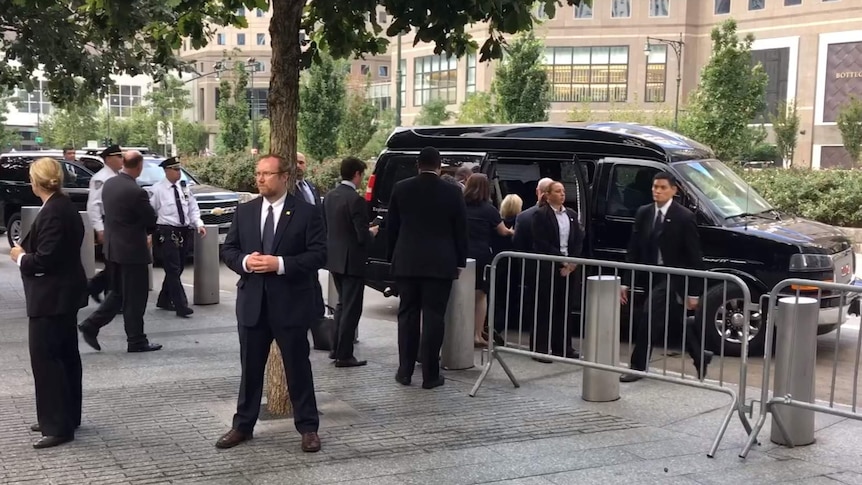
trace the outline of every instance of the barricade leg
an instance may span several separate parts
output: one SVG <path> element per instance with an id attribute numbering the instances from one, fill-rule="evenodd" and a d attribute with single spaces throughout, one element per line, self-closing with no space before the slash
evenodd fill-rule
<path id="1" fill-rule="evenodd" d="M 818 312 L 820 308 L 818 300 L 814 298 L 798 297 L 787 297 L 779 300 L 776 325 L 778 330 L 776 348 L 773 396 L 777 399 L 790 395 L 795 401 L 814 403 Z M 800 446 L 814 443 L 815 411 L 785 406 L 775 401 L 771 406 L 773 422 L 770 439 L 775 443 L 787 446 Z M 776 417 L 786 425 L 786 436 L 782 436 L 775 423 Z"/>
<path id="2" fill-rule="evenodd" d="M 220 300 L 220 270 L 218 225 L 206 225 L 207 236 L 202 236 L 195 231 L 194 257 L 193 305 L 203 305 L 218 304 Z"/>
<path id="3" fill-rule="evenodd" d="M 445 324 L 444 339 L 441 351 L 441 366 L 448 370 L 460 370 L 474 367 L 474 340 L 476 261 L 468 258 L 466 267 L 458 278 L 453 283 L 448 304 L 445 315 Z"/>
<path id="4" fill-rule="evenodd" d="M 87 211 L 79 211 L 80 216 L 84 227 L 84 237 L 82 242 L 80 255 L 85 274 L 88 280 L 94 278 L 96 271 L 95 248 L 95 237 L 93 228 L 89 217 Z"/>
<path id="5" fill-rule="evenodd" d="M 620 296 L 620 278 L 612 275 L 600 275 L 587 277 L 586 296 L 586 324 L 585 335 L 582 341 L 582 351 L 586 361 L 614 366 L 618 365 L 619 360 Z M 617 400 L 620 396 L 620 387 L 619 374 L 590 368 L 584 368 L 583 375 L 582 399 L 586 401 L 605 402 Z"/>

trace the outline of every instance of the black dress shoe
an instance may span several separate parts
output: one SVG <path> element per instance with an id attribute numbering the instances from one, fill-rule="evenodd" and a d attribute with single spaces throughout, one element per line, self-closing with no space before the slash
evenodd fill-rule
<path id="1" fill-rule="evenodd" d="M 164 347 L 160 344 L 147 343 L 142 345 L 128 346 L 127 351 L 131 353 L 145 352 L 158 351 Z"/>
<path id="2" fill-rule="evenodd" d="M 406 374 L 399 371 L 398 373 L 397 371 L 395 378 L 396 382 L 397 382 L 405 386 L 407 386 L 411 385 L 412 378 L 411 376 Z"/>
<path id="3" fill-rule="evenodd" d="M 34 423 L 30 425 L 30 430 L 33 432 L 41 432 L 41 427 L 39 423 Z M 80 427 L 80 423 L 75 426 L 76 429 Z"/>
<path id="4" fill-rule="evenodd" d="M 638 375 L 630 374 L 623 374 L 619 376 L 619 381 L 623 383 L 629 383 L 638 381 L 642 379 L 643 379 L 643 377 Z"/>
<path id="5" fill-rule="evenodd" d="M 532 360 L 533 360 L 540 363 L 547 364 L 551 364 L 555 361 L 548 359 L 537 357 L 533 357 Z"/>
<path id="6" fill-rule="evenodd" d="M 352 357 L 348 359 L 339 359 L 335 360 L 335 367 L 358 367 L 367 365 L 367 360 L 358 360 L 354 357 Z"/>
<path id="7" fill-rule="evenodd" d="M 442 386 L 445 382 L 445 378 L 442 376 L 437 377 L 439 378 L 429 381 L 425 381 L 421 384 L 423 389 L 433 389 Z"/>
<path id="8" fill-rule="evenodd" d="M 176 315 L 179 317 L 183 318 L 187 318 L 195 312 L 191 309 L 192 308 L 185 307 L 187 308 L 181 308 L 176 310 Z"/>
<path id="9" fill-rule="evenodd" d="M 333 350 L 329 352 L 328 356 L 330 360 L 336 360 L 336 352 Z"/>
<path id="10" fill-rule="evenodd" d="M 101 347 L 97 339 L 97 333 L 92 331 L 87 327 L 83 324 L 79 324 L 78 328 L 82 335 L 83 339 L 89 346 L 98 351 L 101 351 Z"/>
<path id="11" fill-rule="evenodd" d="M 711 363 L 714 355 L 714 353 L 710 351 L 705 351 L 704 353 L 703 364 L 700 366 L 695 365 L 698 373 L 698 379 L 702 380 L 706 377 L 708 365 Z"/>
<path id="12" fill-rule="evenodd" d="M 53 447 L 69 442 L 74 440 L 74 436 L 44 436 L 33 444 L 33 448 L 37 449 L 41 449 Z"/>
<path id="13" fill-rule="evenodd" d="M 176 310 L 172 303 L 168 303 L 159 302 L 156 306 L 157 308 L 172 311 Z"/>

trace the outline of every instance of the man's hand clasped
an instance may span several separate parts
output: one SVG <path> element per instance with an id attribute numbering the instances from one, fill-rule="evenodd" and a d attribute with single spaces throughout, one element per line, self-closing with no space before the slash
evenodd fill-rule
<path id="1" fill-rule="evenodd" d="M 278 271 L 279 267 L 279 262 L 277 256 L 268 255 L 264 255 L 258 252 L 252 252 L 249 256 L 246 262 L 246 266 L 251 272 L 258 273 L 274 273 Z"/>

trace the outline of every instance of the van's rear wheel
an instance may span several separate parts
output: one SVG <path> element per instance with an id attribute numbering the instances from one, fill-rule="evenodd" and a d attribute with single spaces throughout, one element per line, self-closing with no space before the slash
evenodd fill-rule
<path id="1" fill-rule="evenodd" d="M 733 286 L 717 285 L 709 289 L 705 298 L 706 309 L 705 314 L 705 347 L 718 354 L 722 351 L 722 344 L 725 356 L 741 356 L 743 343 L 745 338 L 744 331 L 745 318 L 744 313 L 744 296 L 742 290 Z M 750 356 L 760 356 L 764 353 L 766 317 L 757 309 L 750 310 L 749 329 L 747 337 Z"/>

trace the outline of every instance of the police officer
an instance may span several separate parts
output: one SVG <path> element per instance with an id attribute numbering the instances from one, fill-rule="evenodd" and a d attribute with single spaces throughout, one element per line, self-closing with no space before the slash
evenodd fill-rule
<path id="1" fill-rule="evenodd" d="M 90 179 L 87 206 L 87 212 L 96 235 L 95 239 L 98 244 L 104 244 L 104 207 L 102 201 L 102 189 L 105 182 L 117 175 L 122 168 L 123 160 L 123 154 L 121 148 L 117 145 L 111 145 L 102 151 L 100 155 L 104 162 L 104 167 L 100 170 Z M 89 293 L 94 300 L 101 302 L 101 293 L 105 292 L 109 285 L 107 279 L 108 271 L 102 271 L 91 279 L 88 286 Z M 64 148 L 64 157 L 67 152 Z M 74 157 L 74 149 L 71 153 Z"/>
<path id="2" fill-rule="evenodd" d="M 169 310 L 175 310 L 178 317 L 189 317 L 194 311 L 189 307 L 186 294 L 180 279 L 191 244 L 192 228 L 205 237 L 206 230 L 200 216 L 200 211 L 194 195 L 190 193 L 185 182 L 181 180 L 180 162 L 175 156 L 164 160 L 160 165 L 165 170 L 166 178 L 153 185 L 151 191 L 150 202 L 157 214 L 157 226 L 154 235 L 154 246 L 161 258 L 165 273 L 163 284 L 157 300 L 157 307 Z"/>

